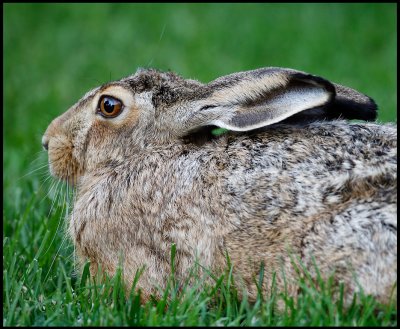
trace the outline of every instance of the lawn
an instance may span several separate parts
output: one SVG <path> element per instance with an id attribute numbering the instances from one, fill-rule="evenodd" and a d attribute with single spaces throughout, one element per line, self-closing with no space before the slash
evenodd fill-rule
<path id="1" fill-rule="evenodd" d="M 100 283 L 87 276 L 87 268 L 81 273 L 75 269 L 74 250 L 71 242 L 65 235 L 66 221 L 73 192 L 65 185 L 49 177 L 46 154 L 41 147 L 41 137 L 50 121 L 63 112 L 91 88 L 110 80 L 114 80 L 132 73 L 139 67 L 153 67 L 164 70 L 170 69 L 186 77 L 206 82 L 229 73 L 269 66 L 289 67 L 315 74 L 358 90 L 372 97 L 379 106 L 378 122 L 397 121 L 396 64 L 396 4 L 3 4 L 3 83 L 4 87 L 3 118 L 3 326 L 74 325 L 356 325 L 396 326 L 397 312 L 394 306 L 381 306 L 369 296 L 357 296 L 348 310 L 330 298 L 332 291 L 329 280 L 323 284 L 324 289 L 317 291 L 311 282 L 298 279 L 302 293 L 296 302 L 283 292 L 274 292 L 269 296 L 260 296 L 255 305 L 236 297 L 237 292 L 229 272 L 215 280 L 215 286 L 188 287 L 184 296 L 177 295 L 174 277 L 164 299 L 139 306 L 137 291 L 125 300 L 119 275 Z M 279 301 L 285 307 L 279 311 L 274 307 Z"/>

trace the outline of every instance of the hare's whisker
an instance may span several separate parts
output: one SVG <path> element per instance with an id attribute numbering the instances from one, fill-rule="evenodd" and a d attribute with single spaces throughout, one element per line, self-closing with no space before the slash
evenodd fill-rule
<path id="1" fill-rule="evenodd" d="M 64 206 L 65 202 L 65 193 L 64 195 L 64 201 L 63 205 L 64 205 L 61 211 L 61 212 L 57 226 L 56 230 L 50 243 L 46 251 L 43 255 L 45 255 L 47 253 L 54 241 L 56 236 L 57 236 L 58 231 L 61 223 L 63 219 L 63 216 L 62 215 L 64 210 L 65 204 Z"/>
<path id="2" fill-rule="evenodd" d="M 48 214 L 48 217 L 50 217 L 50 215 L 52 212 L 53 208 L 55 204 L 58 200 L 59 195 L 60 197 L 60 193 L 59 186 L 61 181 L 59 179 L 56 184 L 56 189 L 55 193 L 56 193 L 54 198 L 52 202 L 50 210 Z"/>
<path id="3" fill-rule="evenodd" d="M 52 262 L 48 271 L 43 281 L 44 282 L 46 282 L 48 276 L 57 257 L 63 245 L 67 238 L 65 235 L 64 238 L 63 238 L 61 243 L 57 251 L 55 256 L 53 258 Z"/>
<path id="4" fill-rule="evenodd" d="M 22 176 L 17 179 L 18 180 L 20 180 L 25 177 L 39 170 L 42 170 L 47 167 L 47 164 L 43 165 L 40 166 L 40 167 L 33 170 Z"/>

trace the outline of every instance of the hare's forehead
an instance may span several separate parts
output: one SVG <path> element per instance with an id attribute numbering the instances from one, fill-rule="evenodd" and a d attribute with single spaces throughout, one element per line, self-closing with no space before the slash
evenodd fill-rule
<path id="1" fill-rule="evenodd" d="M 104 85 L 95 88 L 91 90 L 84 94 L 84 95 L 76 105 L 76 107 L 81 107 L 91 103 L 94 100 L 98 99 L 101 95 L 106 94 L 110 94 L 111 97 L 113 93 L 117 94 L 113 96 L 116 96 L 122 92 L 124 94 L 131 94 L 131 91 L 128 84 L 119 82 L 120 83 L 108 83 Z"/>
<path id="2" fill-rule="evenodd" d="M 94 97 L 101 89 L 101 87 L 97 87 L 87 92 L 82 98 L 82 100 L 88 100 Z"/>
<path id="3" fill-rule="evenodd" d="M 99 93 L 101 89 L 101 85 L 100 87 L 97 87 L 85 93 L 81 98 L 72 108 L 72 109 L 76 109 L 84 107 L 91 103 L 93 100 Z"/>

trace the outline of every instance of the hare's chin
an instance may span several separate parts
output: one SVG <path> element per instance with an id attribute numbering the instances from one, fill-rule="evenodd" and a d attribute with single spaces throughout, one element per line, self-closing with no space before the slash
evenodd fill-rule
<path id="1" fill-rule="evenodd" d="M 69 165 L 65 165 L 63 164 L 61 165 L 56 162 L 53 163 L 49 163 L 49 170 L 51 175 L 56 178 L 67 183 L 69 185 L 73 187 L 75 186 L 81 174 L 80 173 L 79 169 L 74 162 Z"/>
<path id="2" fill-rule="evenodd" d="M 68 184 L 68 186 L 75 187 L 79 178 L 79 175 L 77 174 L 69 176 L 57 174 L 51 173 L 52 176 Z"/>

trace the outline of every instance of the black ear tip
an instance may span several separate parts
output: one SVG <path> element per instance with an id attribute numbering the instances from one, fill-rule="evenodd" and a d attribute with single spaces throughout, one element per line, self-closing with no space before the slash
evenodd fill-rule
<path id="1" fill-rule="evenodd" d="M 333 105 L 335 109 L 341 112 L 343 117 L 350 120 L 355 119 L 369 121 L 375 121 L 377 117 L 378 111 L 378 107 L 375 101 L 371 98 L 367 96 L 363 97 L 363 102 L 359 102 L 354 100 L 342 97 L 338 96 L 340 97 L 336 97 Z"/>
<path id="2" fill-rule="evenodd" d="M 368 106 L 371 117 L 371 121 L 372 121 L 376 120 L 378 112 L 378 106 L 374 100 L 372 98 L 368 97 L 369 102 L 368 103 L 367 108 Z"/>

